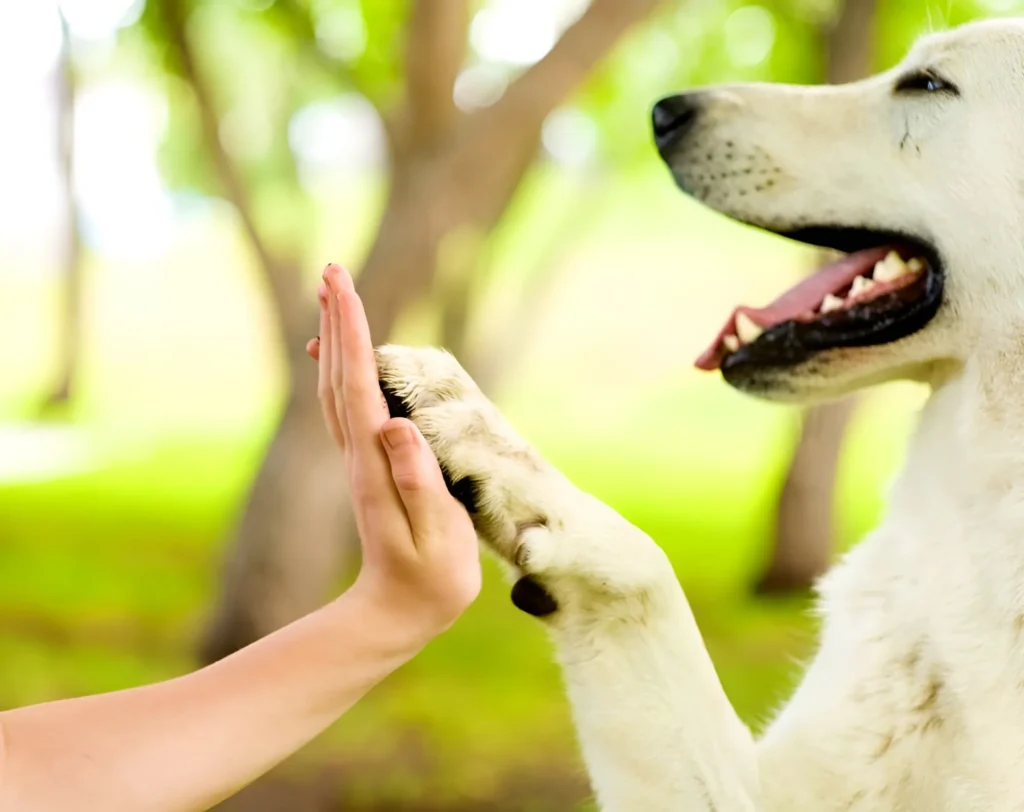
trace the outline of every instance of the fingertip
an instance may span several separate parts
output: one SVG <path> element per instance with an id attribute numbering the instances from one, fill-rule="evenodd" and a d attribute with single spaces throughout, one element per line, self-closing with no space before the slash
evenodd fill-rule
<path id="1" fill-rule="evenodd" d="M 330 263 L 326 267 L 323 273 L 323 278 L 332 292 L 339 296 L 341 292 L 354 290 L 354 283 L 350 273 L 346 269 L 339 265 L 334 263 Z"/>
<path id="2" fill-rule="evenodd" d="M 338 289 L 337 282 L 339 267 L 333 263 L 327 265 L 324 270 L 322 276 L 325 283 L 326 291 L 326 297 L 332 294 L 336 296 Z"/>
<path id="3" fill-rule="evenodd" d="M 417 444 L 419 433 L 415 425 L 410 420 L 403 418 L 391 418 L 382 425 L 380 432 L 382 440 L 386 448 L 392 451 Z"/>
<path id="4" fill-rule="evenodd" d="M 307 354 L 314 360 L 319 360 L 320 342 L 319 336 L 308 341 L 306 347 Z"/>
<path id="5" fill-rule="evenodd" d="M 344 268 L 339 268 L 339 280 L 345 288 L 347 290 L 354 291 L 354 281 L 350 272 Z"/>

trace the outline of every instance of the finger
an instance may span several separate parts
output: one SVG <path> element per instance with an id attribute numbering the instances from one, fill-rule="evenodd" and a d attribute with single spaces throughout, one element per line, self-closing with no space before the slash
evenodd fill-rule
<path id="1" fill-rule="evenodd" d="M 353 314 L 350 301 L 357 300 L 350 276 L 338 266 L 328 266 L 325 276 L 329 290 L 332 343 L 332 385 L 339 422 L 345 439 L 355 516 L 365 554 L 373 554 L 372 550 L 412 544 L 407 517 L 390 474 L 387 458 L 379 438 L 379 430 L 388 414 L 380 404 L 381 398 L 366 318 L 361 309 Z M 353 418 L 353 414 L 365 416 L 368 395 L 377 406 L 379 417 L 376 424 L 368 424 L 366 420 Z M 362 340 L 367 343 L 362 355 L 352 352 L 352 344 L 362 351 Z M 366 388 L 367 365 L 373 388 Z M 359 364 L 353 363 L 353 355 L 360 360 Z"/>
<path id="2" fill-rule="evenodd" d="M 439 464 L 419 430 L 411 421 L 403 418 L 388 419 L 381 430 L 381 437 L 390 465 L 392 477 L 399 496 L 406 510 L 414 539 L 427 537 L 435 530 L 442 530 L 452 509 L 458 506 L 447 489 Z"/>
<path id="3" fill-rule="evenodd" d="M 367 450 L 373 449 L 379 451 L 378 433 L 389 416 L 383 401 L 378 380 L 378 372 L 368 325 L 363 305 L 355 291 L 351 277 L 339 268 L 333 277 L 341 319 L 341 339 L 339 350 L 343 360 L 343 392 L 348 434 L 352 441 Z"/>
<path id="4" fill-rule="evenodd" d="M 315 361 L 319 361 L 320 343 L 320 338 L 318 336 L 309 340 L 306 345 L 306 353 Z"/>
<path id="5" fill-rule="evenodd" d="M 331 362 L 334 351 L 328 305 L 328 291 L 326 285 L 321 285 L 318 294 L 320 306 L 320 335 L 318 345 L 318 394 L 324 421 L 330 435 L 339 446 L 344 447 L 344 438 L 338 419 L 335 405 L 334 392 L 331 380 Z"/>
<path id="6" fill-rule="evenodd" d="M 336 265 L 329 265 L 325 271 L 324 277 L 328 287 L 328 310 L 331 339 L 331 357 L 329 363 L 331 387 L 333 392 L 335 418 L 343 438 L 343 443 L 348 444 L 350 435 L 347 419 L 347 405 L 345 401 L 344 382 L 344 350 L 342 342 L 342 317 L 339 307 L 337 280 L 339 269 Z"/>

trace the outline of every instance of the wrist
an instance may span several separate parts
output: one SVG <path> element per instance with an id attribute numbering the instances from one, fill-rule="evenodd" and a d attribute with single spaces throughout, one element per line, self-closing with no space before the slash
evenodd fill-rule
<path id="1" fill-rule="evenodd" d="M 397 657 L 411 659 L 433 639 L 445 630 L 446 626 L 431 616 L 431 613 L 402 600 L 394 588 L 387 591 L 360 577 L 351 588 L 341 595 L 330 605 L 332 609 L 352 613 L 368 635 L 384 649 Z"/>

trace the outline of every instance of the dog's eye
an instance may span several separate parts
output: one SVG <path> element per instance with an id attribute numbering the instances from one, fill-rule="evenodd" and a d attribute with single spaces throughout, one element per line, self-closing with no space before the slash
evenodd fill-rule
<path id="1" fill-rule="evenodd" d="M 941 92 L 959 95 L 958 89 L 951 83 L 930 71 L 922 70 L 905 75 L 898 80 L 895 87 L 895 93 L 932 93 Z"/>

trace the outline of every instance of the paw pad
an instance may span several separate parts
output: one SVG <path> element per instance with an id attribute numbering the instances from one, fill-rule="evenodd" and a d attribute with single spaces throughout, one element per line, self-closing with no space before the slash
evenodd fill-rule
<path id="1" fill-rule="evenodd" d="M 536 617 L 547 617 L 558 610 L 558 605 L 554 598 L 535 580 L 529 575 L 518 580 L 513 587 L 511 593 L 512 603 L 522 611 Z"/>

